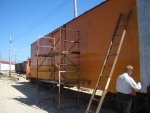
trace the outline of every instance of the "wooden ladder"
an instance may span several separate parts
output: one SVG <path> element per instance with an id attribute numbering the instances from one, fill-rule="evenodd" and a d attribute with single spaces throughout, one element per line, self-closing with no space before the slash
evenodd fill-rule
<path id="1" fill-rule="evenodd" d="M 125 39 L 126 30 L 128 26 L 129 21 L 132 13 L 131 9 L 126 17 L 126 19 L 124 23 L 123 20 L 123 15 L 120 13 L 117 21 L 113 35 L 110 43 L 109 48 L 106 55 L 101 71 L 98 77 L 97 82 L 94 89 L 88 105 L 86 111 L 86 113 L 99 113 L 104 99 L 107 92 L 108 87 L 114 70 L 116 64 L 121 48 L 121 47 L 123 43 L 124 37 Z M 102 92 L 101 98 L 96 98 L 96 94 L 97 90 L 101 90 Z M 95 103 L 93 102 L 98 102 L 98 105 L 96 106 L 96 110 L 93 111 L 92 106 Z"/>

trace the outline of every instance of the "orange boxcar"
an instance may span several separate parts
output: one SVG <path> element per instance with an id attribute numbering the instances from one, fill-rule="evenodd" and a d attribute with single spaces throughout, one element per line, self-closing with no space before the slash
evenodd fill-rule
<path id="1" fill-rule="evenodd" d="M 26 79 L 29 80 L 30 79 L 31 71 L 31 59 L 29 59 L 31 58 L 27 59 L 26 70 Z"/>
<path id="2" fill-rule="evenodd" d="M 136 81 L 140 81 L 140 64 L 139 41 L 138 26 L 137 17 L 137 13 L 136 0 L 108 0 L 97 6 L 83 14 L 67 23 L 62 26 L 49 34 L 45 35 L 45 38 L 42 38 L 32 44 L 31 53 L 31 73 L 30 78 L 37 78 L 37 63 L 38 61 L 38 65 L 43 64 L 39 68 L 38 78 L 45 79 L 58 79 L 58 66 L 61 61 L 64 65 L 72 61 L 72 65 L 77 66 L 76 68 L 77 70 L 79 66 L 80 75 L 79 76 L 80 80 L 85 81 L 89 81 L 90 84 L 85 84 L 81 83 L 81 86 L 92 88 L 94 88 L 97 79 L 100 71 L 101 70 L 108 47 L 111 40 L 119 14 L 122 13 L 124 17 L 124 20 L 130 9 L 132 10 L 132 14 L 129 23 L 126 34 L 118 60 L 109 86 L 109 92 L 115 92 L 115 88 L 116 80 L 117 76 L 123 72 L 126 65 L 130 64 L 135 68 L 133 77 Z M 69 50 L 69 49 L 73 51 L 79 50 L 80 55 L 68 56 L 67 60 L 64 58 L 60 59 L 60 56 L 56 56 L 57 52 Z M 38 52 L 39 55 L 44 54 L 49 54 L 55 52 L 55 56 L 45 57 L 39 57 L 37 61 L 37 47 L 41 46 Z M 76 78 L 77 76 L 73 74 L 69 74 L 64 78 Z M 72 70 L 73 66 L 69 68 L 66 66 L 64 66 L 60 69 L 68 69 Z M 72 45 L 71 41 L 76 41 L 77 45 Z M 69 41 L 69 43 L 66 42 Z"/>

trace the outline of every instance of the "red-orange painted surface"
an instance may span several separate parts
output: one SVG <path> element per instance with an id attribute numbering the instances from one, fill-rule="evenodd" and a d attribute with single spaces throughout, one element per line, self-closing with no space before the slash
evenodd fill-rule
<path id="1" fill-rule="evenodd" d="M 119 57 L 113 75 L 111 82 L 109 86 L 109 91 L 111 92 L 115 92 L 116 79 L 118 75 L 124 72 L 124 69 L 127 64 L 133 65 L 134 69 L 134 73 L 133 78 L 137 81 L 141 80 L 140 79 L 140 65 L 139 56 L 138 27 L 137 22 L 136 1 L 134 0 L 109 0 L 101 4 L 89 11 L 64 25 L 65 28 L 69 29 L 78 30 L 79 32 L 79 40 L 80 44 L 79 45 L 80 55 L 79 59 L 80 67 L 80 79 L 83 80 L 87 80 L 91 81 L 91 82 L 90 86 L 85 84 L 83 86 L 92 88 L 94 87 L 100 71 L 110 42 L 119 14 L 122 13 L 124 16 L 124 20 L 125 22 L 125 17 L 128 13 L 131 8 L 132 10 L 132 14 L 127 31 Z M 32 77 L 36 77 L 36 56 L 35 58 L 36 50 L 36 42 L 32 44 L 32 48 L 31 53 L 32 53 L 31 60 L 32 63 L 31 68 L 31 75 Z M 39 74 L 39 77 L 42 78 L 46 79 L 57 78 L 58 74 L 58 73 L 53 74 L 53 72 L 48 71 L 50 72 L 45 74 L 43 73 Z M 74 34 L 68 31 L 64 32 L 61 32 L 61 35 L 67 40 L 74 40 Z M 59 29 L 55 31 L 45 36 L 47 36 L 55 38 L 57 40 L 60 36 L 60 31 Z M 46 49 L 42 49 L 40 53 L 45 53 L 49 51 Z M 59 44 L 61 43 L 63 46 L 63 42 L 61 42 L 55 47 L 63 49 Z M 50 41 L 42 42 L 42 38 L 40 43 L 43 43 L 45 46 Z M 57 63 L 58 59 L 56 56 L 55 60 Z M 76 62 L 77 57 L 72 60 Z M 69 48 L 70 45 L 67 45 L 66 48 Z M 43 69 L 47 69 L 44 66 Z"/>
<path id="2" fill-rule="evenodd" d="M 30 79 L 31 71 L 31 59 L 29 59 L 27 60 L 26 69 L 26 79 L 29 80 Z"/>

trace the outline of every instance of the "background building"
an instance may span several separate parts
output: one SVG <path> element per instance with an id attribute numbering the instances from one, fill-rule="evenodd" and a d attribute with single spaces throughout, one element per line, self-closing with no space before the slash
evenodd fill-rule
<path id="1" fill-rule="evenodd" d="M 0 61 L 0 73 L 6 75 L 10 74 L 9 73 L 9 65 L 10 63 L 7 61 Z M 11 71 L 15 71 L 15 66 L 16 65 L 12 64 L 11 65 Z"/>

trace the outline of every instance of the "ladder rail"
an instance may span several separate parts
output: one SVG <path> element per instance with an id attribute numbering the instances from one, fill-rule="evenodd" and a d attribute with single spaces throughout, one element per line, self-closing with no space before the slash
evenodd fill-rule
<path id="1" fill-rule="evenodd" d="M 115 30 L 112 37 L 112 42 L 114 42 L 116 34 L 117 34 L 117 29 L 118 31 L 119 24 L 123 15 L 124 14 L 120 13 L 118 19 L 117 23 L 115 27 Z"/>
<path id="2" fill-rule="evenodd" d="M 92 100 L 94 97 L 99 83 L 99 79 L 100 80 L 105 67 L 106 62 L 108 57 L 108 55 L 110 51 L 112 43 L 112 40 L 111 43 L 109 47 L 109 49 L 106 56 L 104 61 L 104 65 L 103 65 L 99 75 L 96 83 L 96 87 L 94 89 L 91 97 L 87 108 L 86 113 L 88 113 L 88 111 L 90 108 L 90 106 L 92 102 Z"/>
<path id="3" fill-rule="evenodd" d="M 91 97 L 87 108 L 86 111 L 86 113 L 88 113 L 89 108 L 90 110 L 90 106 L 92 103 L 92 99 L 94 98 L 98 85 L 104 70 L 108 57 L 109 54 L 113 43 L 115 34 L 117 33 L 117 29 L 121 20 L 122 14 L 120 14 L 118 18 L 117 25 L 115 26 L 115 30 L 110 44 L 108 50 L 106 54 L 106 57 L 105 57 L 103 65 L 99 75 L 94 89 Z"/>
<path id="4" fill-rule="evenodd" d="M 125 24 L 123 32 L 119 45 L 117 52 L 117 55 L 114 60 L 112 68 L 110 72 L 110 74 L 107 82 L 105 87 L 104 94 L 103 92 L 102 97 L 98 105 L 98 107 L 96 111 L 96 113 L 99 113 L 100 110 L 104 99 L 107 92 L 108 87 L 113 73 L 115 66 L 117 62 L 118 58 L 122 45 L 125 38 L 126 30 L 128 26 L 129 22 L 130 17 L 131 19 L 132 10 L 130 10 L 126 20 L 126 24 Z"/>
<path id="5" fill-rule="evenodd" d="M 103 93 L 100 101 L 97 108 L 96 113 L 99 113 L 100 110 L 104 99 L 107 92 L 108 87 L 113 73 L 115 66 L 117 62 L 118 58 L 121 48 L 121 46 L 125 37 L 126 31 L 125 29 L 123 33 L 123 34 L 121 38 L 121 39 L 117 52 L 117 56 L 116 56 L 114 61 L 113 64 L 112 68 L 110 72 L 109 77 L 104 90 L 104 93 Z"/>
<path id="6" fill-rule="evenodd" d="M 114 56 L 115 56 L 112 63 L 111 68 L 109 72 L 109 74 L 106 82 L 104 86 L 104 89 L 102 93 L 101 97 L 98 102 L 98 105 L 96 109 L 96 112 L 94 112 L 92 111 L 94 113 L 99 113 L 100 110 L 104 99 L 106 94 L 107 94 L 107 90 L 113 74 L 113 72 L 115 68 L 118 58 L 121 48 L 123 44 L 124 38 L 125 40 L 126 30 L 128 26 L 129 22 L 132 12 L 131 10 L 130 10 L 126 18 L 126 20 L 122 30 L 121 36 L 119 40 L 119 43 L 116 45 L 118 46 L 115 55 L 114 52 L 112 56 L 111 49 L 113 52 L 112 48 L 117 44 L 113 44 L 115 43 L 115 39 L 117 40 L 116 38 L 119 31 L 118 30 L 120 26 L 122 17 L 122 15 L 120 12 L 117 23 L 116 24 L 114 32 L 109 46 L 106 56 L 104 60 L 104 62 L 99 75 L 94 89 L 87 108 L 86 111 L 86 113 L 87 113 L 91 112 L 91 109 L 90 108 L 92 104 L 92 101 L 96 99 L 94 98 L 98 87 L 100 84 L 100 82 L 102 78 L 101 78 L 105 69 L 106 69 L 106 65 L 108 61 L 109 63 L 108 58 Z"/>

